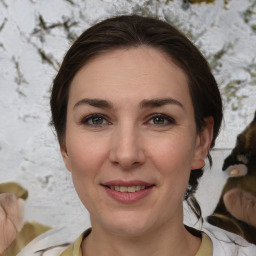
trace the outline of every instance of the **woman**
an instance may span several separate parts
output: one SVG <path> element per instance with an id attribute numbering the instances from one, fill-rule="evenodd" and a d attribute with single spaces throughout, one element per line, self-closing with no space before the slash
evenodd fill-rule
<path id="1" fill-rule="evenodd" d="M 193 44 L 181 33 L 167 23 L 155 19 L 136 16 L 122 16 L 105 20 L 88 29 L 75 42 L 67 53 L 53 84 L 51 99 L 52 122 L 56 130 L 62 155 L 67 168 L 71 172 L 75 188 L 82 202 L 90 214 L 92 228 L 81 235 L 75 243 L 62 252 L 61 256 L 74 255 L 86 256 L 101 255 L 162 255 L 213 255 L 212 241 L 206 234 L 183 225 L 183 200 L 185 199 L 197 217 L 201 217 L 200 207 L 193 196 L 198 184 L 198 178 L 202 176 L 206 155 L 211 160 L 209 151 L 214 145 L 222 121 L 222 102 L 216 82 L 205 59 Z M 224 255 L 217 248 L 214 255 Z"/>

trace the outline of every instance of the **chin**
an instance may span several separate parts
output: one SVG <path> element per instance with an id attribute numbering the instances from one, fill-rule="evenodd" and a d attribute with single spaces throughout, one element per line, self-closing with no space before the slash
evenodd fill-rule
<path id="1" fill-rule="evenodd" d="M 150 230 L 153 229 L 153 225 L 154 221 L 151 219 L 144 216 L 140 214 L 136 213 L 132 212 L 134 213 L 122 213 L 117 215 L 113 213 L 109 220 L 105 220 L 105 229 L 114 234 L 121 236 L 133 237 L 137 237 L 142 235 L 146 233 Z"/>

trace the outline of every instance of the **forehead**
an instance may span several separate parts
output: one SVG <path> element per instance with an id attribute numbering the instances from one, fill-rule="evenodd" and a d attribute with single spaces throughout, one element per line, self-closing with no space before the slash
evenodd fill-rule
<path id="1" fill-rule="evenodd" d="M 187 77 L 184 71 L 180 68 L 164 53 L 157 49 L 145 46 L 134 48 L 114 50 L 104 53 L 92 59 L 82 68 L 78 72 L 75 76 L 71 84 L 70 93 L 70 100 L 76 99 L 77 100 L 82 97 L 92 97 L 99 98 L 103 97 L 112 99 L 135 100 L 141 97 L 146 98 L 161 98 L 169 96 L 174 97 L 178 100 L 184 99 L 190 102 L 190 97 L 189 93 Z"/>

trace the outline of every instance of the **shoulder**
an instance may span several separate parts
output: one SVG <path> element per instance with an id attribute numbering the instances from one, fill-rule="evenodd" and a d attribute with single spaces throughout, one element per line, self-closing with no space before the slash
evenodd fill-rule
<path id="1" fill-rule="evenodd" d="M 37 237 L 28 244 L 17 256 L 23 256 L 36 255 L 36 253 L 41 253 L 43 256 L 43 253 L 47 252 L 47 255 L 52 256 L 58 256 L 68 247 L 72 244 L 72 240 L 67 237 L 68 231 L 66 228 L 61 228 L 57 229 L 57 228 L 48 231 Z"/>
<path id="2" fill-rule="evenodd" d="M 59 255 L 62 256 L 82 256 L 82 252 L 81 247 L 82 242 L 91 232 L 91 228 L 89 228 L 78 237 L 73 244 L 72 244 Z"/>
<path id="3" fill-rule="evenodd" d="M 37 253 L 41 255 L 45 255 L 50 256 L 71 256 L 75 255 L 77 256 L 81 255 L 80 248 L 81 248 L 81 244 L 84 238 L 91 232 L 90 228 L 84 232 L 75 240 L 73 233 L 71 236 L 70 230 L 66 228 L 61 228 L 59 229 L 55 229 L 48 231 L 41 235 L 36 238 L 25 247 L 17 256 L 24 256 L 37 255 Z"/>
<path id="4" fill-rule="evenodd" d="M 256 256 L 256 246 L 252 244 L 249 243 L 239 236 L 232 233 L 211 225 L 207 223 L 206 222 L 202 230 L 205 233 L 209 236 L 212 242 L 213 246 L 213 256 L 217 256 L 221 255 L 226 256 L 236 256 L 234 255 L 243 256 Z"/>

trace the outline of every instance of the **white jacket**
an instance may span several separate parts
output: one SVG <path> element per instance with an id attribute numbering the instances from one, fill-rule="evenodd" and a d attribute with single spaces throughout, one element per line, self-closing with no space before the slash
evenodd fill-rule
<path id="1" fill-rule="evenodd" d="M 202 231 L 207 234 L 210 238 L 213 244 L 213 256 L 256 256 L 256 246 L 252 244 L 249 243 L 239 236 L 232 233 L 226 231 L 215 226 L 208 224 L 210 223 L 205 223 L 203 228 Z"/>

